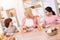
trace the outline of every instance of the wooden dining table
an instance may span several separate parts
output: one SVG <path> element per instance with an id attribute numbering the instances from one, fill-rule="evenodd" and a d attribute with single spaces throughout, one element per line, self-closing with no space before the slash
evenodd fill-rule
<path id="1" fill-rule="evenodd" d="M 58 29 L 57 34 L 53 36 L 50 36 L 45 32 L 48 28 L 44 28 L 39 31 L 37 28 L 32 30 L 31 32 L 21 33 L 19 32 L 19 33 L 16 33 L 14 35 L 15 36 L 16 40 L 60 40 L 60 31 Z M 58 27 L 58 26 L 55 26 L 55 27 Z M 52 28 L 52 27 L 49 27 L 49 28 Z M 54 26 L 53 26 L 54 27 Z"/>

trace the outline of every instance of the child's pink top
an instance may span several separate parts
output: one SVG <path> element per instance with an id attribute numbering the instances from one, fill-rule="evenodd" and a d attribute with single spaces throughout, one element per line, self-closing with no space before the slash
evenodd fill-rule
<path id="1" fill-rule="evenodd" d="M 58 16 L 54 15 L 50 16 L 45 16 L 44 20 L 44 24 L 53 24 L 57 22 L 59 18 Z"/>

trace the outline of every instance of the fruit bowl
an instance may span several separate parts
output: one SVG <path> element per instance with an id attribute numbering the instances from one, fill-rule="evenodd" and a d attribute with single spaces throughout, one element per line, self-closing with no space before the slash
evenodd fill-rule
<path id="1" fill-rule="evenodd" d="M 53 36 L 57 34 L 57 29 L 55 28 L 53 29 L 48 29 L 46 32 L 48 35 Z"/>

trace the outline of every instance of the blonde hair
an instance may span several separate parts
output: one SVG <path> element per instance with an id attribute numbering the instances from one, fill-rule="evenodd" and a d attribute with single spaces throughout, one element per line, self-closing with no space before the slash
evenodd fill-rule
<path id="1" fill-rule="evenodd" d="M 26 13 L 30 16 L 28 17 L 33 17 L 33 16 L 31 8 L 25 8 L 25 12 L 28 12 Z"/>

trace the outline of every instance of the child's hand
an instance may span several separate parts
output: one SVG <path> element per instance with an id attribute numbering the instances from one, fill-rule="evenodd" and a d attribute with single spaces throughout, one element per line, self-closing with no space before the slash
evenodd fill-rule
<path id="1" fill-rule="evenodd" d="M 17 33 L 18 31 L 19 30 L 14 30 L 14 33 Z"/>
<path id="2" fill-rule="evenodd" d="M 33 28 L 37 28 L 37 27 L 36 23 L 33 27 Z"/>
<path id="3" fill-rule="evenodd" d="M 41 27 L 46 28 L 47 28 L 51 26 L 52 25 L 44 25 Z"/>
<path id="4" fill-rule="evenodd" d="M 45 26 L 47 25 L 42 25 L 43 28 L 47 28 Z"/>
<path id="5" fill-rule="evenodd" d="M 11 33 L 10 36 L 13 36 L 14 34 L 15 33 Z"/>
<path id="6" fill-rule="evenodd" d="M 6 33 L 6 37 L 10 37 L 10 34 Z"/>

